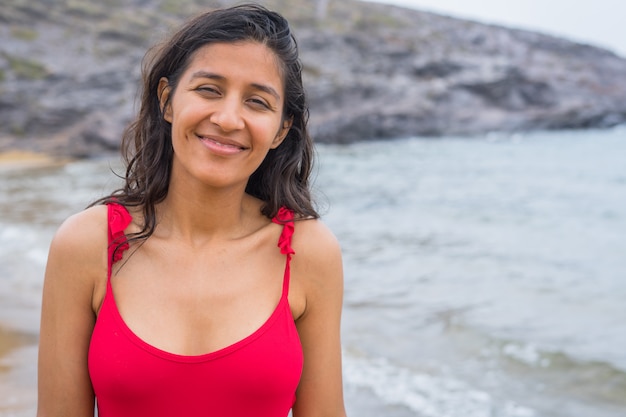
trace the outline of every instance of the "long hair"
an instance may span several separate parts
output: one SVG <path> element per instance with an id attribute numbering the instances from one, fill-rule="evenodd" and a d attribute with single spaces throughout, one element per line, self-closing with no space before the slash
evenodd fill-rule
<path id="1" fill-rule="evenodd" d="M 290 29 L 288 22 L 280 15 L 256 4 L 248 4 L 208 12 L 197 16 L 186 23 L 168 40 L 150 49 L 144 58 L 142 72 L 142 87 L 140 107 L 137 118 L 123 133 L 121 149 L 126 168 L 124 186 L 92 204 L 116 202 L 128 207 L 141 207 L 144 220 L 141 231 L 133 235 L 129 240 L 135 241 L 147 238 L 154 232 L 156 225 L 156 213 L 155 206 L 167 197 L 172 167 L 173 153 L 170 124 L 164 119 L 157 91 L 160 78 L 167 78 L 173 94 L 182 75 L 188 67 L 196 51 L 203 46 L 213 43 L 252 41 L 262 43 L 274 52 L 278 58 L 285 91 L 283 119 L 293 122 L 284 141 L 275 149 L 271 149 L 262 163 L 251 176 L 246 187 L 246 192 L 264 201 L 261 212 L 270 219 L 276 216 L 280 207 L 284 206 L 293 211 L 297 218 L 319 218 L 311 200 L 309 181 L 313 160 L 313 144 L 307 130 L 308 111 L 302 79 L 302 66 L 298 54 L 297 42 Z"/>

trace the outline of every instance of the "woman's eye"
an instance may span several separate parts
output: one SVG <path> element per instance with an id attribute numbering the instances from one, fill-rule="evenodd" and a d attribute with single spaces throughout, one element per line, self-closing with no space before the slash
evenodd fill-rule
<path id="1" fill-rule="evenodd" d="M 271 106 L 264 100 L 257 98 L 253 98 L 249 99 L 249 102 L 256 106 L 260 106 L 267 109 L 271 108 Z"/>
<path id="2" fill-rule="evenodd" d="M 198 91 L 205 93 L 215 94 L 219 94 L 219 92 L 216 88 L 208 86 L 200 86 L 202 87 L 198 87 L 197 90 Z"/>

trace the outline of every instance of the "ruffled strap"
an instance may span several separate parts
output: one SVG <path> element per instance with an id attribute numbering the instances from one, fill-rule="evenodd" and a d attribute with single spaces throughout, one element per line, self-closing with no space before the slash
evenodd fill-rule
<path id="1" fill-rule="evenodd" d="M 290 261 L 292 255 L 296 253 L 291 246 L 291 242 L 294 231 L 294 213 L 285 207 L 281 207 L 276 216 L 272 220 L 274 223 L 282 225 L 283 229 L 278 242 L 278 246 L 282 254 L 286 255 Z"/>
<path id="2" fill-rule="evenodd" d="M 132 218 L 125 207 L 116 203 L 108 203 L 108 257 L 109 267 L 122 258 L 124 253 L 129 247 L 128 241 L 124 232 L 132 220 Z"/>
<path id="3" fill-rule="evenodd" d="M 288 297 L 290 278 L 290 263 L 292 255 L 296 253 L 291 246 L 292 237 L 294 232 L 294 213 L 285 207 L 281 207 L 276 216 L 271 220 L 275 223 L 284 226 L 278 241 L 278 246 L 282 254 L 286 255 L 286 261 L 283 282 L 283 290 L 281 299 L 285 300 L 287 306 L 288 304 Z"/>

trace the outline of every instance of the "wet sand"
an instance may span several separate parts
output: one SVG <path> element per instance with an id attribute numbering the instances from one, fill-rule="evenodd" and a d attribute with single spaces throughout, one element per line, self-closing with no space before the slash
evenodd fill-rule
<path id="1" fill-rule="evenodd" d="M 36 408 L 36 394 L 37 342 L 37 336 L 32 334 L 24 333 L 9 329 L 0 327 L 0 417 L 17 416 L 34 416 Z"/>
<path id="2" fill-rule="evenodd" d="M 5 326 L 0 320 L 0 417 L 19 417 L 34 416 L 36 412 L 37 384 L 37 353 L 38 335 L 32 332 L 29 325 L 24 327 L 23 331 L 17 330 L 13 327 L 25 324 L 18 320 L 14 321 L 10 313 L 8 318 L 2 313 L 2 320 L 7 320 L 15 326 Z M 30 151 L 13 150 L 0 153 L 0 171 L 28 168 L 35 168 L 62 165 L 68 162 L 68 160 Z M 19 318 L 24 319 L 23 314 L 18 314 Z"/>
<path id="3" fill-rule="evenodd" d="M 6 168 L 36 166 L 56 165 L 66 163 L 71 159 L 54 157 L 46 154 L 28 151 L 14 150 L 10 150 L 12 151 L 0 152 L 0 168 Z"/>
<path id="4" fill-rule="evenodd" d="M 0 163 L 4 164 L 9 163 L 34 163 L 49 162 L 53 159 L 46 155 L 38 153 L 28 151 L 24 151 L 12 150 L 13 151 L 0 152 Z"/>
<path id="5" fill-rule="evenodd" d="M 16 349 L 24 346 L 36 344 L 38 338 L 34 335 L 20 332 L 0 326 L 0 373 L 6 370 L 7 365 L 4 360 L 5 356 Z"/>

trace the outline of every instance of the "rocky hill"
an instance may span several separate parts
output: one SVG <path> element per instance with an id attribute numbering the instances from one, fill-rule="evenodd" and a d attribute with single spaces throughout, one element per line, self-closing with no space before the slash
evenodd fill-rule
<path id="1" fill-rule="evenodd" d="M 261 3 L 284 14 L 294 26 L 300 45 L 311 109 L 311 126 L 315 139 L 321 142 L 347 143 L 351 141 L 408 136 L 473 135 L 496 131 L 510 132 L 546 129 L 607 127 L 626 122 L 626 61 L 609 51 L 536 33 L 483 24 L 390 6 L 349 0 L 331 0 L 325 17 L 316 16 L 314 0 L 268 0 Z M 38 0 L 7 0 L 0 5 L 0 150 L 26 149 L 72 156 L 89 156 L 118 148 L 120 133 L 133 116 L 141 59 L 146 49 L 187 17 L 205 9 L 236 3 L 229 1 L 173 0 Z"/>

